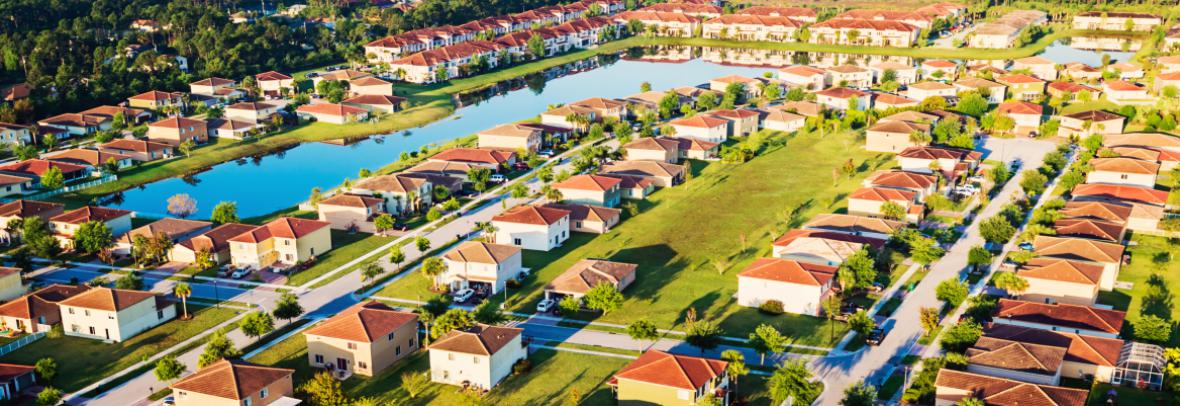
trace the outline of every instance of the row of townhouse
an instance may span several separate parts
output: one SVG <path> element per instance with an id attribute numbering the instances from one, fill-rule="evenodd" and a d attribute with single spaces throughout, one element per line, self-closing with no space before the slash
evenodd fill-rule
<path id="1" fill-rule="evenodd" d="M 968 36 L 968 46 L 972 48 L 1011 48 L 1016 46 L 1016 41 L 1024 30 L 1031 26 L 1044 24 L 1048 22 L 1048 14 L 1042 11 L 1034 10 L 1016 10 L 1008 13 L 993 21 L 986 22 L 976 26 L 974 31 Z"/>
<path id="2" fill-rule="evenodd" d="M 623 9 L 624 3 L 619 0 L 582 0 L 571 4 L 547 6 L 511 15 L 490 17 L 465 23 L 457 26 L 447 25 L 418 29 L 372 41 L 363 47 L 370 63 L 390 63 L 412 54 L 483 38 L 488 39 L 516 32 L 561 24 L 586 17 L 592 8 L 597 8 L 602 14 L 611 15 Z"/>
<path id="3" fill-rule="evenodd" d="M 528 48 L 528 42 L 534 35 L 544 39 L 546 57 L 574 49 L 587 47 L 604 41 L 606 32 L 618 33 L 620 24 L 608 18 L 602 17 L 589 17 L 564 23 L 556 26 L 539 28 L 513 33 L 491 40 L 472 40 L 432 49 L 389 62 L 390 70 L 401 72 L 404 80 L 414 83 L 430 83 L 464 75 L 466 67 L 481 59 L 491 69 L 506 61 L 500 61 L 502 54 L 506 53 L 514 58 L 523 57 L 531 52 Z"/>

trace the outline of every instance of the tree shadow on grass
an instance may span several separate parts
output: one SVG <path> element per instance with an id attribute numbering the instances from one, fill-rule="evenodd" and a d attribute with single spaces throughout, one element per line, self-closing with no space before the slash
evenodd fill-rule
<path id="1" fill-rule="evenodd" d="M 1146 315 L 1153 315 L 1161 318 L 1165 320 L 1172 320 L 1174 295 L 1169 289 L 1165 280 L 1158 274 L 1152 274 L 1147 281 L 1147 290 L 1143 297 L 1142 305 L 1140 309 L 1141 314 Z"/>

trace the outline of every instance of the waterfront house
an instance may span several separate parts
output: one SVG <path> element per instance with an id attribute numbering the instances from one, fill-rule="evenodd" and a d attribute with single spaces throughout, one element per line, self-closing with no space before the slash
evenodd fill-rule
<path id="1" fill-rule="evenodd" d="M 354 96 L 344 100 L 340 103 L 345 106 L 359 108 L 369 111 L 371 113 L 393 113 L 401 110 L 406 102 L 406 98 L 397 96 L 387 95 L 376 95 L 369 94 Z"/>
<path id="2" fill-rule="evenodd" d="M 171 218 L 164 218 L 131 230 L 122 235 L 116 237 L 115 244 L 112 252 L 122 255 L 131 255 L 136 239 L 141 237 L 149 240 L 163 236 L 174 245 L 208 231 L 212 228 L 213 223 L 201 221 Z"/>
<path id="3" fill-rule="evenodd" d="M 127 156 L 134 160 L 141 162 L 150 162 L 158 159 L 169 158 L 173 157 L 173 146 L 168 143 L 134 139 L 120 138 L 97 146 L 98 151 L 108 153 L 123 155 Z"/>
<path id="4" fill-rule="evenodd" d="M 1033 76 L 1046 81 L 1052 81 L 1057 79 L 1058 75 L 1058 71 L 1056 65 L 1052 60 L 1038 56 L 1032 56 L 1014 60 L 1010 66 L 1010 70 L 1015 71 L 1027 71 Z"/>
<path id="5" fill-rule="evenodd" d="M 777 74 L 778 78 L 791 87 L 800 87 L 808 91 L 814 91 L 823 89 L 827 86 L 825 70 L 805 65 L 795 65 L 780 69 Z"/>
<path id="6" fill-rule="evenodd" d="M 543 141 L 543 132 L 537 127 L 518 124 L 503 124 L 478 133 L 478 147 L 482 149 L 502 149 L 512 151 L 523 150 L 527 152 L 534 152 L 540 149 Z"/>
<path id="7" fill-rule="evenodd" d="M 147 136 L 148 140 L 160 143 L 165 143 L 173 146 L 177 146 L 187 141 L 191 141 L 197 144 L 202 144 L 208 141 L 209 138 L 207 124 L 204 120 L 187 118 L 178 116 L 175 116 L 151 123 L 148 127 Z"/>
<path id="8" fill-rule="evenodd" d="M 1035 100 L 1041 98 L 1045 92 L 1046 82 L 1035 77 L 1023 74 L 1016 73 L 1014 74 L 1004 75 L 995 77 L 994 80 L 1008 87 L 1007 93 L 1013 98 L 1018 100 L 1029 101 Z"/>
<path id="9" fill-rule="evenodd" d="M 318 220 L 331 223 L 331 229 L 351 231 L 357 231 L 373 233 L 377 231 L 372 222 L 374 218 L 385 212 L 385 199 L 381 197 L 345 193 L 341 193 L 322 200 L 317 204 Z"/>
<path id="10" fill-rule="evenodd" d="M 424 176 L 413 176 L 403 173 L 371 176 L 359 180 L 351 187 L 350 191 L 355 194 L 362 195 L 366 194 L 384 199 L 384 206 L 381 211 L 397 215 L 410 211 L 416 211 L 423 207 L 429 207 L 433 202 L 433 193 L 434 183 Z"/>
<path id="11" fill-rule="evenodd" d="M 1072 22 L 1073 28 L 1079 30 L 1092 30 L 1115 31 L 1123 32 L 1128 31 L 1147 32 L 1163 24 L 1163 20 L 1159 15 L 1147 13 L 1129 12 L 1095 11 L 1085 11 L 1074 15 Z"/>
<path id="12" fill-rule="evenodd" d="M 66 247 L 72 247 L 72 238 L 81 225 L 92 221 L 103 222 L 111 231 L 112 235 L 121 235 L 131 230 L 131 220 L 133 212 L 125 210 L 93 206 L 84 206 L 77 209 L 65 212 L 50 218 L 49 222 L 56 238 Z"/>
<path id="13" fill-rule="evenodd" d="M 301 117 L 308 119 L 315 119 L 316 121 L 340 125 L 350 123 L 363 121 L 368 119 L 370 115 L 369 111 L 362 108 L 354 107 L 346 105 L 331 103 L 317 103 L 299 106 L 295 112 Z"/>

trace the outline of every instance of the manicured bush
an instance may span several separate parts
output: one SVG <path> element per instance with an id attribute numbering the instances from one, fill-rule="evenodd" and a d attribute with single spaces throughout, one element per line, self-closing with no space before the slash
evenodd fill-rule
<path id="1" fill-rule="evenodd" d="M 763 303 L 759 306 L 759 310 L 764 313 L 774 315 L 780 315 L 784 313 L 783 303 L 777 300 L 770 300 Z"/>

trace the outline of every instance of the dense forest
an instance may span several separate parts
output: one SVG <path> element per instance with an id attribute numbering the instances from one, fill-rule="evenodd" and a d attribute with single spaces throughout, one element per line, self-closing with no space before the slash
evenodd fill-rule
<path id="1" fill-rule="evenodd" d="M 560 3 L 556 0 L 425 0 L 407 12 L 397 8 L 376 8 L 367 3 L 338 0 L 310 0 L 303 16 L 334 22 L 331 27 L 298 19 L 260 18 L 244 23 L 233 24 L 230 15 L 240 11 L 257 12 L 259 3 L 230 0 L 0 0 L 0 85 L 27 82 L 35 87 L 31 101 L 0 109 L 0 118 L 26 122 L 57 113 L 77 111 L 97 105 L 116 103 L 129 96 L 149 90 L 185 90 L 188 82 L 210 76 L 240 79 L 248 75 L 269 70 L 294 71 L 346 60 L 363 60 L 362 44 L 378 37 L 417 28 L 466 21 Z M 132 22 L 141 19 L 153 20 L 168 29 L 150 33 L 131 29 Z M 187 58 L 189 73 L 181 72 L 174 56 Z M 267 7 L 273 10 L 279 2 L 267 1 Z"/>

